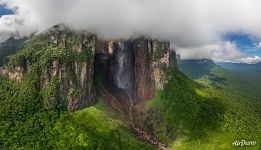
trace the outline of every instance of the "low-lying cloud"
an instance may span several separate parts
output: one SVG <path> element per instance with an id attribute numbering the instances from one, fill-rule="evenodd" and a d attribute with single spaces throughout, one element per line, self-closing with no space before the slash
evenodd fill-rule
<path id="1" fill-rule="evenodd" d="M 42 31 L 51 26 L 62 22 L 76 29 L 82 29 L 94 32 L 99 36 L 105 38 L 126 38 L 137 35 L 142 34 L 171 41 L 172 45 L 178 48 L 178 52 L 184 57 L 188 56 L 192 58 L 202 57 L 216 59 L 232 59 L 240 57 L 247 57 L 243 53 L 232 45 L 236 45 L 228 41 L 224 41 L 222 38 L 227 32 L 239 32 L 248 34 L 257 38 L 261 39 L 261 8 L 261 0 L 198 0 L 194 1 L 188 0 L 99 0 L 78 0 L 74 1 L 70 0 L 0 0 L 0 3 L 5 5 L 14 11 L 14 15 L 1 16 L 0 21 L 0 42 L 11 36 L 17 35 L 21 36 L 30 34 L 36 32 Z"/>
<path id="2" fill-rule="evenodd" d="M 261 62 L 261 57 L 257 56 L 251 57 L 248 56 L 248 57 L 241 58 L 239 61 L 239 62 L 251 64 Z"/>
<path id="3" fill-rule="evenodd" d="M 235 43 L 232 43 L 228 41 L 226 42 L 220 42 L 215 44 L 205 45 L 197 47 L 189 48 L 177 48 L 177 54 L 178 52 L 181 56 L 181 59 L 202 59 L 207 58 L 212 59 L 218 61 L 228 61 L 232 59 L 233 60 L 238 60 L 242 58 L 246 57 L 246 54 L 242 53 L 237 47 Z"/>

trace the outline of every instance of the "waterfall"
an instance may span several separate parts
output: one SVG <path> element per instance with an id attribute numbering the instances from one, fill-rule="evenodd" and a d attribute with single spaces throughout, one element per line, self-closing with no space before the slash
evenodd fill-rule
<path id="1" fill-rule="evenodd" d="M 115 81 L 117 83 L 115 83 L 117 87 L 123 89 L 127 89 L 127 90 L 131 89 L 131 66 L 132 60 L 131 53 L 129 49 L 127 44 L 124 42 L 118 42 L 117 52 L 116 57 L 116 64 Z"/>

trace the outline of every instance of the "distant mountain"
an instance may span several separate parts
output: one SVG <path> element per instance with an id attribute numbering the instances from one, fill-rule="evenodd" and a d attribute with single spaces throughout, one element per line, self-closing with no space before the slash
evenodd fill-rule
<path id="1" fill-rule="evenodd" d="M 11 55 L 15 53 L 20 50 L 23 46 L 26 39 L 26 38 L 17 39 L 13 38 L 11 38 L 6 41 L 2 43 L 0 43 L 0 66 L 2 66 L 4 62 L 5 57 L 9 55 Z"/>
<path id="2" fill-rule="evenodd" d="M 178 64 L 179 69 L 184 73 L 193 79 L 197 79 L 202 77 L 203 76 L 211 73 L 211 69 L 217 65 L 211 60 L 207 59 L 202 59 L 198 60 L 194 59 L 196 60 L 180 60 Z"/>
<path id="3" fill-rule="evenodd" d="M 239 91 L 248 95 L 259 97 L 260 97 L 261 81 L 260 74 L 261 76 L 261 62 L 260 62 L 256 64 L 246 64 L 224 63 L 218 63 L 214 62 L 211 60 L 204 59 L 202 60 L 183 60 L 179 61 L 178 67 L 184 74 L 193 79 L 201 83 L 209 85 L 212 85 L 219 88 L 231 89 Z"/>
<path id="4" fill-rule="evenodd" d="M 180 60 L 178 64 L 179 69 L 187 76 L 193 79 L 203 83 L 209 84 L 220 87 L 221 86 L 225 84 L 226 79 L 224 75 L 225 73 L 226 75 L 226 70 L 225 70 L 217 65 L 211 60 L 207 59 L 201 59 L 197 60 Z"/>
<path id="5" fill-rule="evenodd" d="M 261 62 L 254 64 L 239 63 L 225 62 L 216 62 L 216 64 L 217 64 L 223 68 L 228 70 L 244 72 L 249 71 L 259 71 L 260 73 L 261 69 Z"/>

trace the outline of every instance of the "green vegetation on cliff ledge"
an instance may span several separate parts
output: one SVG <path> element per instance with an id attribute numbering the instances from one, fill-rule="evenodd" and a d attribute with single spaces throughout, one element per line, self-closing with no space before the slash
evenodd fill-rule
<path id="1" fill-rule="evenodd" d="M 65 48 L 57 47 L 59 46 L 50 43 L 50 37 L 44 34 L 42 34 L 28 41 L 24 48 L 19 52 L 15 54 L 8 57 L 7 56 L 6 62 L 8 67 L 20 66 L 24 66 L 28 63 L 30 64 L 34 64 L 39 67 L 44 67 L 49 64 L 53 61 L 55 60 L 63 63 L 67 63 L 75 61 L 87 61 L 92 57 L 90 48 L 87 47 L 82 49 L 83 50 L 79 52 L 73 51 L 73 47 L 72 45 L 77 43 L 68 43 Z M 79 38 L 80 35 L 76 36 L 76 34 L 74 38 Z"/>

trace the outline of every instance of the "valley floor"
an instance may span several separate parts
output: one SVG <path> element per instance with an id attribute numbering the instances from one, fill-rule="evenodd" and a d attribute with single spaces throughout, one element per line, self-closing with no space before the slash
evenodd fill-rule
<path id="1" fill-rule="evenodd" d="M 143 132 L 148 133 L 157 139 L 163 143 L 166 143 L 168 148 L 182 150 L 211 150 L 250 149 L 259 150 L 261 138 L 261 123 L 260 98 L 257 93 L 249 95 L 248 91 L 244 92 L 244 88 L 233 88 L 219 84 L 213 84 L 206 78 L 202 78 L 201 83 L 194 82 L 178 71 L 170 71 L 171 79 L 163 91 L 159 91 L 152 100 L 144 101 L 137 103 L 133 103 L 134 109 L 133 115 L 136 127 Z M 107 90 L 100 90 L 99 102 L 94 106 L 79 111 L 73 112 L 50 110 L 41 110 L 37 99 L 32 99 L 34 92 L 32 88 L 26 84 L 18 85 L 14 82 L 4 78 L 0 78 L 0 95 L 1 99 L 0 104 L 6 107 L 0 107 L 0 149 L 114 149 L 128 149 L 132 150 L 147 149 L 158 149 L 142 138 L 139 138 L 132 130 L 127 115 L 129 111 L 130 101 L 123 101 L 127 103 L 123 105 Z M 255 145 L 243 146 L 237 146 L 232 144 L 241 140 L 250 141 L 256 141 Z M 226 83 L 234 82 L 231 86 L 240 84 L 226 77 Z"/>

